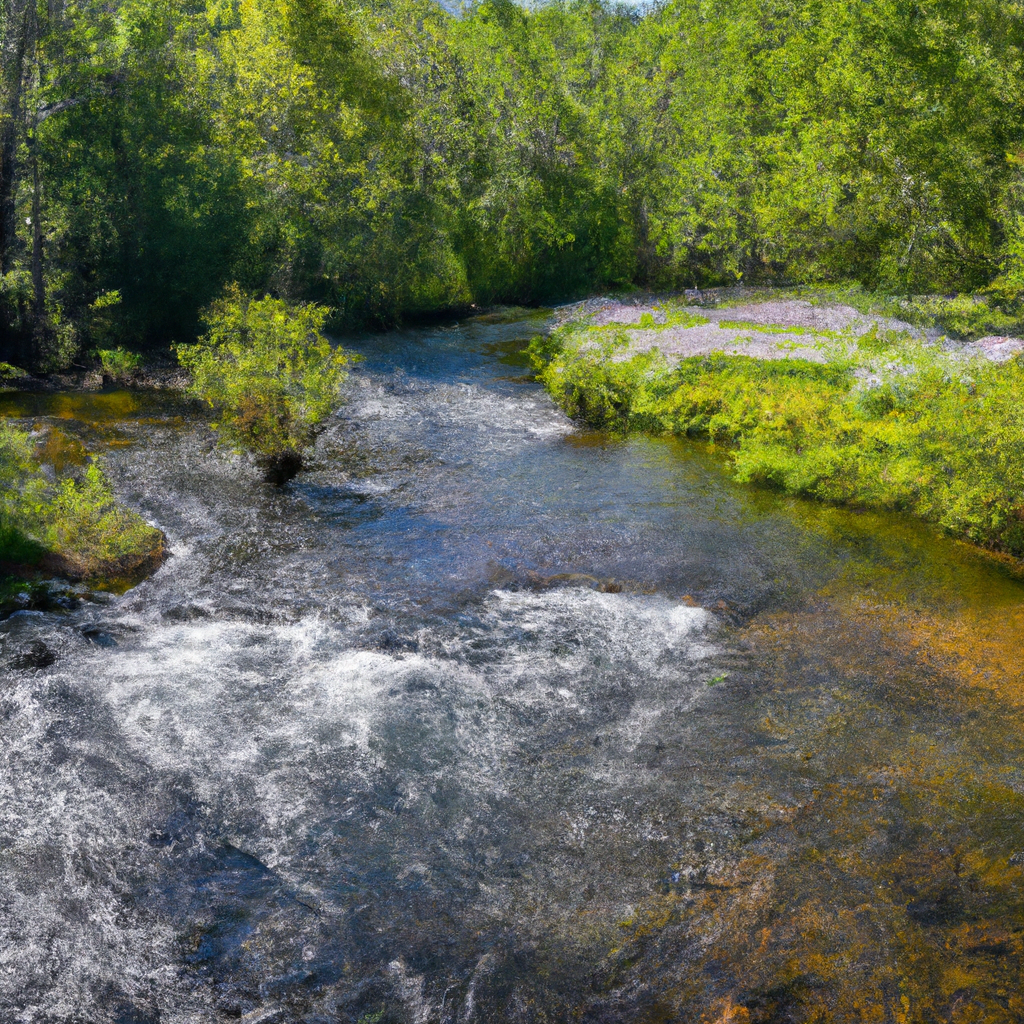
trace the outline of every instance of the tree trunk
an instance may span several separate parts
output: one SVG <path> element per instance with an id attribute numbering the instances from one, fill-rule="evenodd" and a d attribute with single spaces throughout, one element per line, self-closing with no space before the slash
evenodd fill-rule
<path id="1" fill-rule="evenodd" d="M 22 171 L 18 161 L 19 148 L 25 133 L 25 93 L 27 85 L 27 60 L 34 50 L 37 25 L 35 0 L 1 0 L 0 27 L 0 274 L 7 274 L 17 266 L 19 251 L 17 208 L 17 192 Z M 26 368 L 36 362 L 38 347 L 36 340 L 25 330 L 26 318 L 19 302 L 16 309 L 7 304 L 0 311 L 0 346 L 3 350 L 3 358 Z"/>
<path id="2" fill-rule="evenodd" d="M 32 2 L 25 3 L 19 13 L 16 3 L 8 1 L 4 6 L 5 23 L 3 37 L 0 41 L 0 81 L 3 92 L 0 110 L 0 273 L 8 273 L 12 266 L 17 242 L 16 194 L 18 173 L 17 156 L 24 125 L 22 105 L 24 91 L 25 61 L 33 20 L 31 15 Z"/>
<path id="3" fill-rule="evenodd" d="M 41 215 L 41 187 L 35 139 L 31 143 L 31 155 L 33 182 L 32 209 L 32 263 L 33 309 L 37 324 L 45 316 L 45 284 L 43 270 L 43 237 Z"/>

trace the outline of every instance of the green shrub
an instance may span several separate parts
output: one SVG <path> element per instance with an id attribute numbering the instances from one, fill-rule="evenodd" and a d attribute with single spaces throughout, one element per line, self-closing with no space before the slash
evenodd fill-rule
<path id="1" fill-rule="evenodd" d="M 0 385 L 4 384 L 24 378 L 28 376 L 24 371 L 17 367 L 5 362 L 0 362 Z"/>
<path id="2" fill-rule="evenodd" d="M 41 566 L 74 577 L 129 577 L 159 562 L 163 553 L 163 537 L 160 531 L 146 523 L 138 514 L 118 504 L 99 466 L 90 463 L 82 470 L 72 467 L 52 480 L 45 475 L 38 460 L 32 435 L 0 422 L 0 562 L 23 567 Z"/>
<path id="3" fill-rule="evenodd" d="M 294 305 L 268 296 L 257 300 L 233 286 L 204 312 L 203 320 L 208 330 L 197 344 L 177 346 L 178 361 L 193 375 L 190 391 L 216 409 L 219 417 L 215 426 L 228 444 L 251 452 L 266 469 L 269 481 L 282 482 L 300 469 L 302 453 L 314 438 L 318 427 L 337 404 L 339 390 L 352 356 L 331 344 L 321 332 L 330 310 L 316 304 Z"/>
<path id="4" fill-rule="evenodd" d="M 98 350 L 102 347 L 106 352 L 113 348 L 119 332 L 119 317 L 122 298 L 119 289 L 101 293 L 90 305 L 87 323 L 89 335 Z M 99 351 L 101 358 L 103 353 Z"/>
<path id="5" fill-rule="evenodd" d="M 16 430 L 0 420 L 0 562 L 16 564 L 35 564 L 41 557 L 44 549 L 27 534 L 32 522 L 31 511 L 44 500 L 46 481 L 32 457 L 33 448 L 31 436 L 27 432 Z"/>
<path id="6" fill-rule="evenodd" d="M 117 381 L 125 381 L 132 377 L 140 368 L 142 364 L 142 356 L 119 346 L 114 349 L 97 350 L 95 354 L 100 361 L 103 374 Z"/>
<path id="7" fill-rule="evenodd" d="M 1018 299 L 1010 298 L 997 304 L 995 296 L 960 295 L 952 297 L 921 296 L 901 301 L 898 315 L 913 323 L 940 328 L 953 337 L 971 340 L 990 335 L 1015 335 L 1024 330 L 1024 312 Z"/>
<path id="8" fill-rule="evenodd" d="M 59 568 L 68 575 L 85 577 L 94 575 L 102 569 L 106 574 L 129 575 L 162 553 L 162 534 L 139 516 L 116 501 L 102 472 L 96 464 L 90 464 L 79 478 L 65 477 L 53 488 L 39 514 L 38 538 Z"/>

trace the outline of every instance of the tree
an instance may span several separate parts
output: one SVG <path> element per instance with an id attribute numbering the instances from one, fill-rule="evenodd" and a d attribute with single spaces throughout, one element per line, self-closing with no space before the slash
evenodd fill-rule
<path id="1" fill-rule="evenodd" d="M 192 374 L 191 392 L 217 410 L 219 417 L 215 427 L 226 442 L 255 455 L 269 482 L 283 484 L 302 468 L 302 457 L 327 415 L 336 407 L 351 355 L 328 341 L 321 332 L 331 310 L 316 304 L 295 305 L 269 296 L 256 300 L 233 284 L 202 316 L 207 330 L 197 344 L 177 346 L 178 360 Z"/>
<path id="2" fill-rule="evenodd" d="M 0 0 L 0 301 L 6 360 L 40 366 L 66 362 L 82 349 L 160 347 L 197 336 L 200 311 L 232 280 L 253 291 L 331 306 L 335 323 L 387 325 L 411 316 L 483 303 L 552 301 L 607 287 L 673 288 L 738 281 L 788 283 L 852 278 L 886 291 L 957 291 L 997 285 L 1007 301 L 1024 292 L 1024 6 L 1002 0 L 670 0 L 638 10 L 603 0 L 478 0 L 454 15 L 434 0 Z"/>

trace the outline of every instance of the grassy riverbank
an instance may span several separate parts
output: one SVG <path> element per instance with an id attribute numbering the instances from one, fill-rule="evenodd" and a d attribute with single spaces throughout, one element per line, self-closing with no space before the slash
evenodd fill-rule
<path id="1" fill-rule="evenodd" d="M 972 542 L 1024 557 L 1024 360 L 1019 356 L 997 364 L 963 347 L 952 351 L 899 330 L 812 330 L 798 326 L 720 320 L 717 326 L 732 331 L 731 351 L 666 358 L 651 332 L 666 331 L 683 316 L 702 321 L 701 311 L 662 307 L 630 325 L 594 322 L 593 317 L 567 323 L 531 346 L 541 381 L 568 414 L 598 428 L 679 434 L 710 439 L 727 450 L 735 476 L 740 480 L 830 502 L 910 512 Z M 743 355 L 744 347 L 762 352 L 768 342 L 775 346 L 769 358 Z M 638 351 L 638 336 L 647 344 Z"/>
<path id="2" fill-rule="evenodd" d="M 162 533 L 131 510 L 117 502 L 99 466 L 91 460 L 79 442 L 54 428 L 37 436 L 0 420 L 0 611 L 4 611 L 29 580 L 42 574 L 101 581 L 111 585 L 135 577 L 159 564 L 164 554 Z"/>

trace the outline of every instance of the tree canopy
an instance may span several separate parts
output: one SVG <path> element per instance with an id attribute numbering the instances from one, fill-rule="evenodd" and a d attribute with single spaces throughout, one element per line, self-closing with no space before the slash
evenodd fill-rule
<path id="1" fill-rule="evenodd" d="M 1012 300 L 1024 289 L 1024 3 L 1005 0 L 675 0 L 640 11 L 594 0 L 559 0 L 532 6 L 489 0 L 453 12 L 427 0 L 0 0 L 0 358 L 21 365 L 60 365 L 84 349 L 190 342 L 199 332 L 199 312 L 232 280 L 255 292 L 331 306 L 339 323 L 380 324 L 478 302 L 540 303 L 600 288 L 634 285 L 665 289 L 737 281 L 781 283 L 849 279 L 892 292 L 956 292 L 985 288 Z"/>

